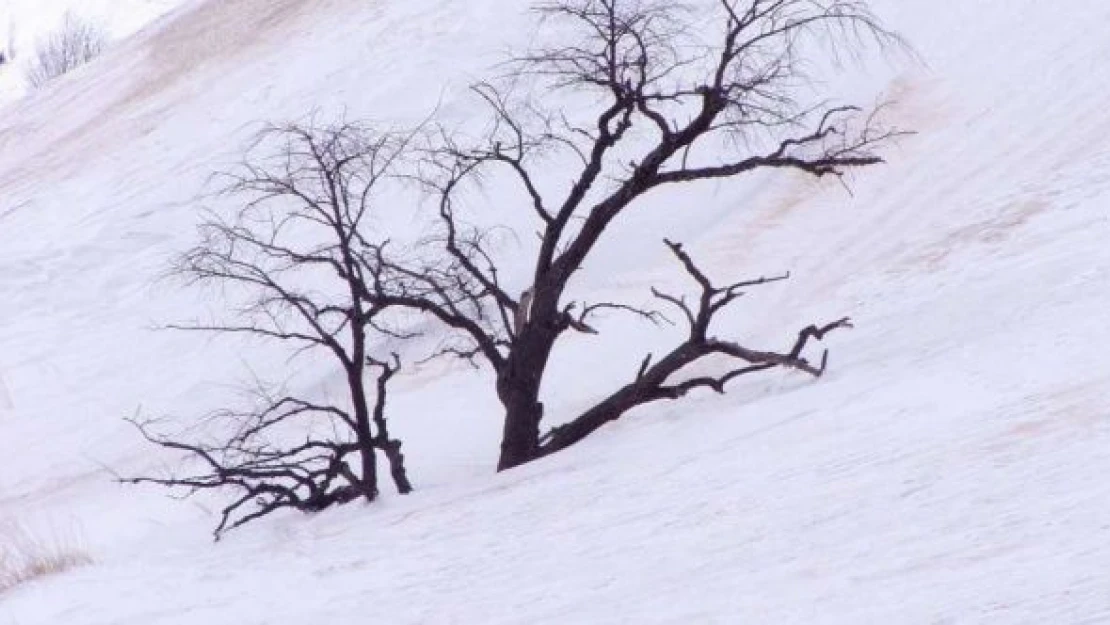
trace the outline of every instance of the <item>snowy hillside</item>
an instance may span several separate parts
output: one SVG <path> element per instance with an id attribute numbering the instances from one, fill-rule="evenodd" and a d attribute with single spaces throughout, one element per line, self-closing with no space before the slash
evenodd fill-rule
<path id="1" fill-rule="evenodd" d="M 716 274 L 745 276 L 789 270 L 794 278 L 745 297 L 741 331 L 751 344 L 776 348 L 807 323 L 851 315 L 857 329 L 830 338 L 831 371 L 819 380 L 780 371 L 747 378 L 726 396 L 706 394 L 643 409 L 562 454 L 495 475 L 499 411 L 486 378 L 462 365 L 435 364 L 406 372 L 395 387 L 394 429 L 403 438 L 417 492 L 308 517 L 285 513 L 211 543 L 219 497 L 173 500 L 157 489 L 118 486 L 112 474 L 155 470 L 173 459 L 141 441 L 123 419 L 137 414 L 193 417 L 235 399 L 237 380 L 289 378 L 285 355 L 260 346 L 156 330 L 156 326 L 206 316 L 219 302 L 161 279 L 170 257 L 190 244 L 210 175 L 234 162 L 259 122 L 341 114 L 393 123 L 420 121 L 432 111 L 463 119 L 474 109 L 465 87 L 535 32 L 524 3 L 507 1 L 194 0 L 118 44 L 89 68 L 0 109 L 0 528 L 16 527 L 87 551 L 94 563 L 0 593 L 0 625 L 118 625 L 306 623 L 1110 623 L 1110 368 L 1106 309 L 1110 293 L 1110 68 L 1110 5 L 1104 1 L 977 0 L 939 10 L 933 0 L 872 0 L 876 13 L 911 42 L 921 58 L 871 58 L 835 87 L 857 98 L 890 95 L 897 124 L 918 131 L 888 153 L 889 164 L 857 173 L 845 188 L 782 173 L 698 188 L 682 215 L 655 204 L 602 250 L 619 270 L 589 278 L 588 288 L 640 293 L 674 269 L 655 233 L 682 239 Z M 631 331 L 618 334 L 617 364 L 556 362 L 550 384 L 575 392 L 550 398 L 550 408 L 574 408 L 635 371 L 644 338 Z M 324 372 L 298 370 L 294 384 L 326 389 L 336 382 Z"/>

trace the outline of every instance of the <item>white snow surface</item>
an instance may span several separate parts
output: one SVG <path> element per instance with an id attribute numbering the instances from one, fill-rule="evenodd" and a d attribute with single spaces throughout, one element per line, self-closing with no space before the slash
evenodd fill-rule
<path id="1" fill-rule="evenodd" d="M 606 241 L 613 271 L 592 269 L 585 288 L 642 296 L 653 281 L 678 277 L 656 239 L 661 232 L 679 238 L 720 277 L 790 270 L 795 278 L 746 297 L 734 330 L 754 347 L 785 347 L 800 326 L 850 315 L 858 328 L 830 338 L 831 370 L 820 381 L 784 371 L 747 378 L 724 397 L 703 395 L 638 411 L 567 452 L 500 475 L 493 472 L 500 416 L 485 375 L 442 364 L 409 371 L 397 384 L 393 424 L 403 438 L 418 493 L 311 516 L 283 514 L 210 542 L 219 496 L 173 501 L 162 490 L 117 486 L 111 475 L 156 470 L 176 460 L 146 445 L 122 419 L 137 413 L 188 418 L 232 400 L 236 380 L 292 376 L 282 354 L 260 347 L 154 329 L 218 309 L 219 302 L 160 279 L 169 257 L 189 244 L 208 175 L 234 161 L 259 121 L 303 118 L 310 110 L 397 123 L 472 110 L 464 87 L 531 34 L 525 4 L 503 0 L 193 0 L 115 47 L 98 62 L 0 110 L 0 524 L 67 536 L 92 555 L 96 563 L 0 594 L 2 625 L 241 625 L 299 623 L 974 623 L 1110 623 L 1110 327 L 1105 320 L 1110 289 L 1110 37 L 1110 4 L 1102 0 L 979 0 L 938 6 L 936 0 L 874 0 L 876 11 L 914 44 L 920 61 L 899 57 L 845 69 L 846 91 L 867 99 L 880 92 L 895 98 L 894 120 L 918 132 L 889 153 L 889 164 L 853 175 L 850 188 L 779 174 L 703 187 L 680 203 L 656 203 Z M 633 373 L 654 330 L 614 327 L 600 338 L 580 339 L 553 367 L 546 402 L 549 415 L 572 412 Z M 328 387 L 331 374 L 306 367 L 296 383 Z"/>

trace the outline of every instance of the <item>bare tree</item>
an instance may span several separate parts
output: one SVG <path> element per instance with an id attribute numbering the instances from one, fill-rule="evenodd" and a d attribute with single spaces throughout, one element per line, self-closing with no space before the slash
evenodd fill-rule
<path id="1" fill-rule="evenodd" d="M 690 325 L 687 339 L 662 357 L 646 356 L 633 380 L 582 413 L 544 433 L 541 394 L 546 368 L 558 343 L 569 332 L 596 332 L 591 319 L 603 311 L 625 312 L 656 321 L 659 313 L 618 302 L 576 302 L 567 291 L 610 226 L 656 190 L 709 180 L 729 179 L 759 170 L 788 169 L 822 178 L 883 162 L 877 150 L 900 133 L 880 126 L 874 111 L 832 104 L 813 94 L 803 69 L 812 54 L 850 54 L 861 46 L 898 44 L 898 37 L 883 28 L 862 2 L 847 0 L 713 0 L 696 5 L 660 0 L 556 0 L 539 5 L 537 11 L 560 41 L 511 60 L 508 80 L 476 85 L 474 90 L 492 113 L 490 130 L 469 141 L 447 132 L 426 152 L 419 178 L 437 200 L 439 231 L 424 244 L 438 251 L 439 263 L 419 264 L 392 256 L 384 246 L 371 246 L 363 259 L 376 272 L 389 276 L 388 287 L 366 296 L 379 304 L 418 310 L 446 325 L 452 336 L 439 352 L 488 363 L 496 374 L 496 393 L 506 410 L 498 469 L 507 469 L 568 447 L 636 407 L 703 388 L 721 391 L 737 376 L 782 366 L 819 377 L 825 370 L 826 355 L 815 365 L 804 353 L 809 342 L 850 324 L 847 319 L 801 330 L 790 349 L 782 352 L 756 350 L 711 336 L 711 321 L 746 288 L 781 277 L 715 286 L 677 242 L 666 245 L 701 289 L 695 305 L 657 290 L 654 297 L 681 312 Z M 488 230 L 469 224 L 460 211 L 462 190 L 468 182 L 496 175 L 515 181 L 539 241 L 524 260 L 531 268 L 523 289 L 510 288 Z M 737 365 L 716 377 L 689 377 L 687 367 L 711 355 L 733 359 Z M 546 170 L 566 160 L 575 163 L 572 182 L 553 191 Z"/>
<path id="2" fill-rule="evenodd" d="M 98 26 L 70 12 L 66 12 L 60 27 L 38 43 L 29 62 L 26 72 L 28 81 L 36 88 L 57 77 L 69 72 L 101 55 L 107 46 L 108 38 L 105 32 Z"/>
<path id="3" fill-rule="evenodd" d="M 661 311 L 620 301 L 583 301 L 572 288 L 611 226 L 659 190 L 779 168 L 825 178 L 883 162 L 878 150 L 901 133 L 881 125 L 875 112 L 825 102 L 802 71 L 813 54 L 849 54 L 866 44 L 899 44 L 860 2 L 845 0 L 702 0 L 714 9 L 657 0 L 554 0 L 537 8 L 559 40 L 510 61 L 507 79 L 475 85 L 474 91 L 490 112 L 488 128 L 474 136 L 446 130 L 399 137 L 348 124 L 324 128 L 283 127 L 266 134 L 282 141 L 276 161 L 248 164 L 229 189 L 242 202 L 230 220 L 210 214 L 201 244 L 182 259 L 180 271 L 192 279 L 252 295 L 235 309 L 237 322 L 195 325 L 188 329 L 249 335 L 327 354 L 343 374 L 349 402 L 325 403 L 283 393 L 260 392 L 254 409 L 215 415 L 233 428 L 210 444 L 157 435 L 148 423 L 137 423 L 150 441 L 191 455 L 202 467 L 192 475 L 133 479 L 188 489 L 238 488 L 239 496 L 225 510 L 216 534 L 283 507 L 314 511 L 340 502 L 377 497 L 376 453 L 385 453 L 399 491 L 410 491 L 398 442 L 390 437 L 385 418 L 387 386 L 401 359 L 371 355 L 371 333 L 412 346 L 425 327 L 402 322 L 407 312 L 442 326 L 430 357 L 452 356 L 492 367 L 504 416 L 499 471 L 566 449 L 640 406 L 707 389 L 721 393 L 738 377 L 779 367 L 821 377 L 827 368 L 827 352 L 811 357 L 811 344 L 852 325 L 847 318 L 802 328 L 781 351 L 754 348 L 716 335 L 723 313 L 749 289 L 788 278 L 787 274 L 718 284 L 681 244 L 665 238 L 664 244 L 696 289 L 691 297 L 651 288 L 652 299 L 683 322 L 685 331 L 669 350 L 645 354 L 628 380 L 576 415 L 561 415 L 544 429 L 544 375 L 556 349 L 571 333 L 598 334 L 597 316 L 617 312 L 658 324 L 666 319 Z M 380 183 L 393 178 L 400 158 L 418 156 L 403 177 L 418 182 L 434 203 L 432 233 L 402 246 L 370 233 L 369 214 Z M 467 188 L 490 177 L 509 182 L 520 191 L 495 200 L 523 210 L 494 212 L 494 221 L 537 232 L 535 243 L 522 244 L 510 259 L 495 239 L 497 228 L 479 224 L 467 210 Z M 695 373 L 711 358 L 723 364 L 716 374 Z M 553 183 L 550 172 L 567 173 L 573 174 L 570 184 Z M 365 386 L 371 373 L 376 381 L 373 394 Z M 415 135 L 428 142 L 410 150 Z"/>
<path id="4" fill-rule="evenodd" d="M 224 510 L 215 535 L 282 508 L 314 511 L 361 497 L 370 502 L 378 496 L 377 451 L 385 453 L 397 491 L 408 494 L 413 488 L 406 474 L 400 442 L 390 436 L 385 415 L 388 383 L 401 365 L 398 356 L 378 357 L 371 354 L 370 339 L 395 334 L 382 316 L 388 306 L 373 296 L 376 280 L 360 257 L 365 246 L 363 229 L 371 214 L 376 191 L 404 151 L 407 138 L 388 134 L 376 135 L 350 123 L 330 126 L 289 125 L 264 131 L 255 150 L 267 150 L 273 156 L 251 159 L 231 177 L 225 193 L 238 205 L 229 217 L 211 211 L 200 227 L 200 243 L 180 258 L 175 270 L 192 283 L 215 286 L 232 307 L 231 320 L 174 327 L 187 330 L 243 335 L 289 345 L 295 353 L 318 352 L 336 366 L 347 386 L 343 401 L 330 402 L 258 388 L 250 409 L 219 411 L 206 423 L 206 443 L 154 433 L 151 422 L 135 422 L 147 439 L 165 448 L 185 452 L 200 467 L 192 474 L 126 479 L 133 483 L 152 483 L 191 490 L 237 489 L 237 496 Z"/>

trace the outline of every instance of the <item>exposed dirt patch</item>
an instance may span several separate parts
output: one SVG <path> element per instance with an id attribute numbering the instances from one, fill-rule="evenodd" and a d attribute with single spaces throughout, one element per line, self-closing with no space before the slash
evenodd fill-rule
<path id="1" fill-rule="evenodd" d="M 218 0 L 207 3 L 177 17 L 155 36 L 146 41 L 142 51 L 147 61 L 143 79 L 121 104 L 136 102 L 162 92 L 195 74 L 216 64 L 235 65 L 252 51 L 268 45 L 280 46 L 298 21 L 317 9 L 319 3 L 300 0 Z"/>

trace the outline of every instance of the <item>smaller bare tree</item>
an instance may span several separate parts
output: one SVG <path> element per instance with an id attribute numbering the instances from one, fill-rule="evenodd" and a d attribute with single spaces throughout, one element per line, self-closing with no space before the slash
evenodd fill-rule
<path id="1" fill-rule="evenodd" d="M 61 25 L 52 33 L 38 43 L 26 70 L 27 79 L 33 87 L 38 88 L 46 83 L 87 63 L 101 55 L 107 46 L 108 37 L 105 31 L 95 24 L 68 11 Z"/>
<path id="2" fill-rule="evenodd" d="M 192 283 L 216 286 L 233 310 L 232 321 L 174 326 L 186 330 L 244 335 L 289 345 L 296 353 L 319 352 L 336 365 L 346 384 L 344 401 L 331 402 L 258 388 L 251 409 L 221 411 L 211 416 L 204 428 L 211 440 L 195 442 L 154 432 L 151 421 L 133 421 L 148 440 L 167 449 L 185 452 L 199 469 L 181 476 L 125 478 L 129 483 L 151 483 L 191 492 L 208 489 L 233 489 L 239 493 L 224 509 L 215 536 L 284 507 L 313 512 L 362 497 L 369 502 L 378 497 L 377 452 L 385 453 L 396 489 L 403 494 L 412 491 L 399 441 L 391 437 L 386 423 L 387 386 L 401 365 L 399 356 L 377 357 L 369 352 L 372 336 L 397 335 L 382 318 L 387 308 L 372 299 L 379 277 L 368 274 L 359 257 L 366 245 L 363 234 L 377 187 L 404 151 L 406 139 L 345 124 L 322 126 L 289 125 L 265 130 L 255 148 L 273 150 L 271 157 L 249 159 L 224 190 L 237 205 L 229 217 L 211 211 L 200 227 L 201 243 L 180 258 L 174 272 Z"/>

